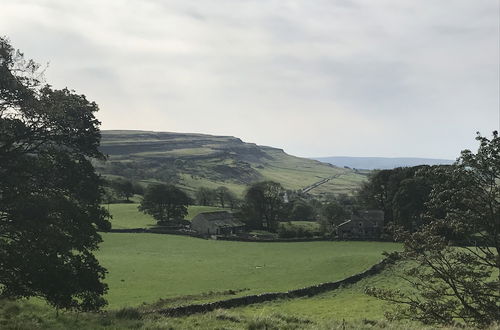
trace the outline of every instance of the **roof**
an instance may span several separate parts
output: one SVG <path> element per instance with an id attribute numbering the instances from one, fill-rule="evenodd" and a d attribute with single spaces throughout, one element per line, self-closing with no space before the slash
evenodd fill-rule
<path id="1" fill-rule="evenodd" d="M 203 212 L 198 214 L 193 220 L 203 220 L 208 221 L 219 227 L 241 227 L 246 225 L 238 220 L 234 219 L 232 213 L 225 211 L 215 211 L 213 212 Z"/>
<path id="2" fill-rule="evenodd" d="M 346 221 L 338 225 L 337 224 L 337 228 L 342 226 L 346 224 L 351 222 L 351 220 L 346 220 Z"/>
<path id="3" fill-rule="evenodd" d="M 384 212 L 381 210 L 361 210 L 354 213 L 352 214 L 350 219 L 338 225 L 337 228 L 345 225 L 353 223 L 353 221 L 362 221 L 366 223 L 368 223 L 373 226 L 378 224 L 378 222 L 384 223 Z"/>

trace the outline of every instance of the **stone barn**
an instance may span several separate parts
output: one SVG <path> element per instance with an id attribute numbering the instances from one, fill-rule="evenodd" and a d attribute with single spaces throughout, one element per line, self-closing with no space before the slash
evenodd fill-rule
<path id="1" fill-rule="evenodd" d="M 215 235 L 231 235 L 243 232 L 244 230 L 245 224 L 240 221 L 235 219 L 231 213 L 226 211 L 217 211 L 215 212 L 206 212 L 200 213 L 192 219 L 191 224 L 191 228 L 199 234 L 206 236 Z"/>
<path id="2" fill-rule="evenodd" d="M 380 239 L 383 231 L 384 221 L 384 212 L 380 210 L 361 210 L 359 211 L 353 212 L 350 219 L 337 226 L 337 234 L 339 239 Z"/>

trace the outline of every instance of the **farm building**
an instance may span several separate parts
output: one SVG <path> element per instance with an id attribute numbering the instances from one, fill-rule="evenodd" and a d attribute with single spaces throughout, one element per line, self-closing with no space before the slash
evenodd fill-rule
<path id="1" fill-rule="evenodd" d="M 384 212 L 380 210 L 362 210 L 353 212 L 350 219 L 337 226 L 337 234 L 339 239 L 379 239 L 381 236 L 384 223 Z"/>
<path id="2" fill-rule="evenodd" d="M 197 232 L 202 235 L 229 235 L 239 233 L 243 231 L 245 224 L 240 221 L 236 220 L 230 212 L 224 211 L 219 211 L 215 212 L 204 212 L 199 214 L 192 219 L 191 224 L 191 228 Z"/>

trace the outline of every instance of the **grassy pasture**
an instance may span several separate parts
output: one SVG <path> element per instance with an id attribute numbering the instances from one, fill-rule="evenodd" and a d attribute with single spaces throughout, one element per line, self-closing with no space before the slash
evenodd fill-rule
<path id="1" fill-rule="evenodd" d="M 138 211 L 138 204 L 134 203 L 118 203 L 118 204 L 109 204 L 109 210 L 113 217 L 111 220 L 113 230 L 114 229 L 146 228 L 156 225 L 156 222 L 151 216 Z M 186 216 L 186 220 L 190 220 L 198 214 L 202 212 L 219 211 L 224 209 L 218 207 L 204 206 L 197 206 L 193 205 L 188 207 L 188 215 Z M 105 207 L 108 208 L 107 204 Z"/>
<path id="2" fill-rule="evenodd" d="M 235 182 L 227 181 L 222 182 L 209 179 L 205 177 L 193 176 L 184 173 L 180 174 L 180 178 L 179 187 L 192 194 L 194 194 L 199 188 L 204 187 L 212 189 L 215 189 L 220 186 L 224 186 L 236 194 L 237 196 L 242 197 L 244 193 L 248 186 Z"/>
<path id="3" fill-rule="evenodd" d="M 363 294 L 365 287 L 374 286 L 404 287 L 402 281 L 394 277 L 393 271 L 389 269 L 381 273 L 363 280 L 353 285 L 312 297 L 282 300 L 226 310 L 218 310 L 213 312 L 182 317 L 167 317 L 156 315 L 139 316 L 136 309 L 123 309 L 96 314 L 88 313 L 77 314 L 71 313 L 61 313 L 58 317 L 54 310 L 43 304 L 36 304 L 0 301 L 0 327 L 7 329 L 152 329 L 305 329 L 313 330 L 352 329 L 381 329 L 390 330 L 435 329 L 435 327 L 414 323 L 387 322 L 384 318 L 384 312 L 390 308 L 389 304 Z M 442 327 L 446 330 L 465 329 L 461 327 Z M 488 330 L 498 329 L 498 327 L 492 326 Z"/>
<path id="4" fill-rule="evenodd" d="M 110 271 L 106 280 L 110 287 L 108 298 L 111 308 L 137 305 L 143 302 L 151 303 L 160 298 L 169 298 L 230 290 L 241 291 L 240 295 L 266 292 L 283 291 L 323 282 L 341 279 L 367 268 L 381 258 L 382 251 L 386 250 L 391 251 L 398 248 L 397 244 L 373 242 L 314 242 L 292 243 L 258 243 L 217 241 L 170 235 L 109 233 L 103 235 L 104 241 L 97 255 L 101 263 Z"/>
<path id="5" fill-rule="evenodd" d="M 321 323 L 330 320 L 339 320 L 354 321 L 362 319 L 376 320 L 380 320 L 384 319 L 384 313 L 391 307 L 389 303 L 383 301 L 367 295 L 364 292 L 367 287 L 390 287 L 393 289 L 405 287 L 406 283 L 395 276 L 395 272 L 389 268 L 380 274 L 364 279 L 357 283 L 340 289 L 331 291 L 315 296 L 281 300 L 248 306 L 234 309 L 234 313 L 250 317 L 259 315 L 264 316 L 271 316 L 278 313 L 282 313 L 288 315 L 294 315 L 300 318 L 306 319 Z"/>

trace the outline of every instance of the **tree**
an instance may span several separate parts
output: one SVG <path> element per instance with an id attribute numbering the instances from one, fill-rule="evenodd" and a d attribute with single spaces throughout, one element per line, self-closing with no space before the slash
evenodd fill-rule
<path id="1" fill-rule="evenodd" d="M 216 199 L 219 204 L 220 207 L 225 208 L 228 201 L 228 196 L 230 192 L 228 188 L 224 186 L 220 186 L 216 188 L 214 192 L 215 192 Z"/>
<path id="2" fill-rule="evenodd" d="M 292 220 L 301 221 L 306 221 L 313 220 L 315 215 L 315 211 L 313 207 L 307 201 L 300 199 L 294 200 L 291 206 L 290 217 Z"/>
<path id="3" fill-rule="evenodd" d="M 284 188 L 278 183 L 270 181 L 265 181 L 263 182 L 255 183 L 246 192 L 244 204 L 242 207 L 242 213 L 245 221 L 252 229 L 266 229 L 272 232 L 277 232 L 279 221 L 284 212 L 284 207 L 283 196 L 285 192 Z"/>
<path id="4" fill-rule="evenodd" d="M 332 201 L 324 206 L 321 211 L 320 223 L 321 231 L 324 233 L 332 236 L 335 232 L 337 226 L 343 222 L 345 222 L 349 214 L 343 206 L 336 201 Z"/>
<path id="5" fill-rule="evenodd" d="M 67 89 L 57 90 L 41 85 L 39 66 L 31 60 L 26 60 L 21 52 L 14 50 L 7 39 L 0 37 L 0 296 L 10 298 L 40 297 L 57 308 L 68 308 L 82 310 L 93 310 L 104 306 L 106 302 L 102 297 L 108 287 L 102 282 L 106 271 L 92 254 L 102 240 L 96 229 L 110 229 L 107 213 L 101 206 L 101 179 L 95 172 L 89 159 L 105 157 L 98 150 L 100 140 L 99 123 L 94 114 L 98 109 L 98 105 Z"/>
<path id="6" fill-rule="evenodd" d="M 143 212 L 152 216 L 160 224 L 175 220 L 183 219 L 187 214 L 188 205 L 192 202 L 188 195 L 175 186 L 166 184 L 152 184 L 146 190 L 143 199 L 138 207 L 139 211 Z"/>
<path id="7" fill-rule="evenodd" d="M 235 194 L 226 187 L 224 186 L 220 186 L 214 190 L 214 192 L 216 199 L 219 204 L 220 207 L 224 208 L 228 206 L 232 209 L 234 209 L 238 203 L 238 199 Z"/>
<path id="8" fill-rule="evenodd" d="M 236 194 L 229 190 L 226 196 L 227 202 L 228 205 L 231 210 L 238 208 L 241 202 L 241 201 L 236 195 Z"/>
<path id="9" fill-rule="evenodd" d="M 134 194 L 134 187 L 133 183 L 129 180 L 125 179 L 120 179 L 116 180 L 111 180 L 111 185 L 118 195 L 126 198 L 127 202 L 130 202 L 130 196 L 131 198 Z"/>
<path id="10" fill-rule="evenodd" d="M 399 183 L 399 187 L 392 198 L 392 211 L 393 221 L 396 225 L 401 226 L 408 230 L 417 230 L 422 223 L 425 209 L 425 204 L 428 200 L 433 185 L 432 174 L 436 167 L 432 168 L 425 167 L 416 171 L 414 176 L 403 180 Z"/>
<path id="11" fill-rule="evenodd" d="M 215 197 L 216 198 L 214 190 L 209 188 L 204 187 L 200 187 L 196 192 L 196 202 L 199 204 L 197 205 L 210 206 L 214 204 Z"/>
<path id="12" fill-rule="evenodd" d="M 459 321 L 469 325 L 485 326 L 500 321 L 500 151 L 500 139 L 496 130 L 491 140 L 477 134 L 480 145 L 476 155 L 469 150 L 462 151 L 461 156 L 455 165 L 450 167 L 438 167 L 433 170 L 433 186 L 429 198 L 423 226 L 419 231 L 412 233 L 396 228 L 396 238 L 404 242 L 404 251 L 399 255 L 406 263 L 402 276 L 410 285 L 408 291 L 398 291 L 387 289 L 370 289 L 369 293 L 379 298 L 400 304 L 390 317 L 415 319 L 430 324 L 450 324 Z"/>

